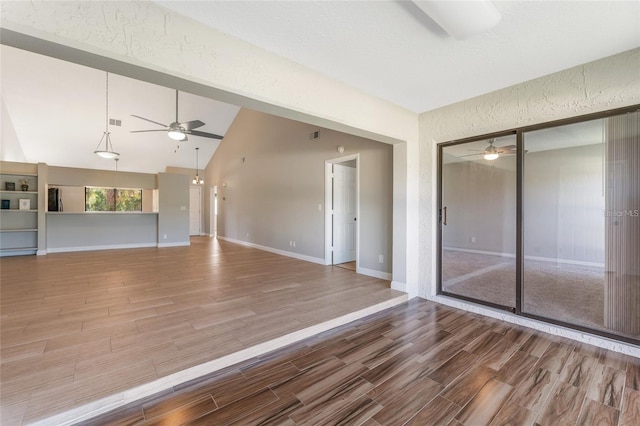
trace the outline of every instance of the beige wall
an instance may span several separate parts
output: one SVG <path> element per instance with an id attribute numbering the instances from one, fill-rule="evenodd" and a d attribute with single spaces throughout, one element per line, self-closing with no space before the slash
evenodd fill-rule
<path id="1" fill-rule="evenodd" d="M 318 259 L 324 259 L 325 221 L 325 161 L 358 153 L 360 157 L 359 169 L 360 179 L 360 244 L 359 267 L 387 273 L 391 271 L 392 215 L 392 149 L 390 145 L 242 108 L 207 168 L 206 187 L 218 186 L 218 235 Z M 205 218 L 209 218 L 209 190 L 206 189 Z M 319 129 L 321 136 L 311 141 L 309 134 Z M 344 153 L 337 153 L 338 144 L 345 147 Z M 384 256 L 384 263 L 377 262 L 380 254 Z M 291 246 L 289 241 L 296 241 L 296 247 Z"/>

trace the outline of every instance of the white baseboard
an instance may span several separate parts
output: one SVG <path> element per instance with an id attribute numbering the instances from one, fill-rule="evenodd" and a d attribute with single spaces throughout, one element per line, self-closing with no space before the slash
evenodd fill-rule
<path id="1" fill-rule="evenodd" d="M 37 250 L 36 255 L 40 256 L 41 255 L 45 255 L 47 254 L 47 250 Z"/>
<path id="2" fill-rule="evenodd" d="M 155 243 L 136 243 L 132 244 L 122 244 L 106 245 L 84 246 L 71 247 L 49 248 L 46 251 L 46 253 L 53 253 L 74 252 L 89 251 L 104 250 L 121 249 L 140 248 L 144 248 L 155 247 L 158 245 Z"/>
<path id="3" fill-rule="evenodd" d="M 391 284 L 391 289 L 400 291 L 406 293 L 406 287 L 407 287 L 406 283 L 397 281 L 392 281 Z"/>
<path id="4" fill-rule="evenodd" d="M 184 242 L 180 242 L 166 243 L 158 243 L 157 246 L 159 248 L 171 247 L 175 247 L 190 246 L 190 242 L 188 241 Z"/>
<path id="5" fill-rule="evenodd" d="M 450 297 L 441 295 L 431 295 L 423 298 L 431 301 L 455 308 L 526 327 L 554 335 L 568 338 L 574 340 L 617 352 L 623 353 L 637 358 L 640 357 L 640 347 L 604 337 L 599 336 L 553 324 L 517 315 L 513 313 Z"/>
<path id="6" fill-rule="evenodd" d="M 392 274 L 390 273 L 374 270 L 365 268 L 357 267 L 356 270 L 357 273 L 377 278 L 389 281 L 393 280 L 392 279 Z"/>
<path id="7" fill-rule="evenodd" d="M 325 260 L 321 258 L 314 257 L 292 252 L 290 252 L 270 247 L 248 242 L 244 241 L 221 236 L 218 235 L 217 238 L 222 240 L 249 247 L 254 248 L 273 253 L 306 261 L 318 264 L 325 265 Z"/>
<path id="8" fill-rule="evenodd" d="M 604 268 L 604 263 L 582 261 L 566 259 L 560 259 L 544 257 L 532 256 L 525 256 L 525 260 L 530 260 L 547 262 L 554 263 L 570 264 L 584 266 L 589 266 L 600 267 Z M 515 258 L 515 254 L 509 253 L 505 253 L 481 250 L 470 249 L 449 247 L 443 247 L 443 250 L 454 251 L 478 254 L 483 254 L 504 257 L 511 258 Z"/>

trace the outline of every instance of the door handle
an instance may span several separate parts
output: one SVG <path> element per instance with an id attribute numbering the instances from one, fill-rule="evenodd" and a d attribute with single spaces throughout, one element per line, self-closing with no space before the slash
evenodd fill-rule
<path id="1" fill-rule="evenodd" d="M 443 207 L 443 225 L 447 225 L 447 206 Z"/>

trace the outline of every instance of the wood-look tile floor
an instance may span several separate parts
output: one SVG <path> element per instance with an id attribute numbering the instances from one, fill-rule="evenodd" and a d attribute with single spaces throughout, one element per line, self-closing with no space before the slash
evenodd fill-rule
<path id="1" fill-rule="evenodd" d="M 271 340 L 359 310 L 407 296 L 389 288 L 389 282 L 354 273 L 340 268 L 318 265 L 205 237 L 196 237 L 190 247 L 136 249 L 54 254 L 0 259 L 1 359 L 0 406 L 2 426 L 32 423 L 109 396 L 169 376 Z"/>
<path id="2" fill-rule="evenodd" d="M 422 300 L 414 300 L 272 353 L 175 387 L 170 391 L 88 421 L 86 425 L 182 425 L 334 425 L 338 424 L 397 425 L 640 425 L 640 359 L 617 353 Z"/>

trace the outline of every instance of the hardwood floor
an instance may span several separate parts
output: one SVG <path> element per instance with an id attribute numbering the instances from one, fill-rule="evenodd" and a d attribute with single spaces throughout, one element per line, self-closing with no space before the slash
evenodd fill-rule
<path id="1" fill-rule="evenodd" d="M 84 423 L 88 425 L 220 425 L 227 424 L 250 425 L 333 425 L 337 424 L 398 425 L 640 425 L 640 359 L 617 353 L 422 300 L 414 300 L 271 353 L 175 387 L 170 391 L 127 406 Z"/>
<path id="2" fill-rule="evenodd" d="M 104 411 L 206 374 L 405 301 L 406 294 L 389 289 L 389 282 L 357 274 L 344 269 L 314 264 L 205 237 L 196 237 L 190 247 L 135 249 L 0 258 L 1 314 L 0 418 L 2 426 L 32 423 L 61 424 L 95 409 Z M 188 402 L 192 413 L 207 412 L 221 404 L 232 405 L 234 393 L 216 393 L 217 402 L 208 397 Z M 260 393 L 263 403 L 279 398 L 271 390 Z M 288 366 L 277 374 L 285 376 L 299 368 Z M 291 398 L 280 402 L 296 402 Z"/>

